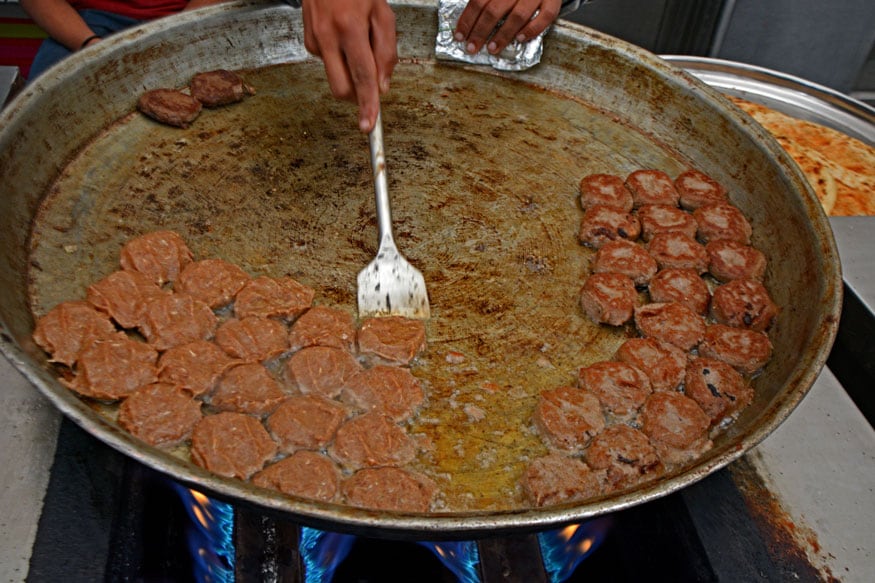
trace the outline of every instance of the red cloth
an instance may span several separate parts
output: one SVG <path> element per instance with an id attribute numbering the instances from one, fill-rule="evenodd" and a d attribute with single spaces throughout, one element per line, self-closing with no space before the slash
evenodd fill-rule
<path id="1" fill-rule="evenodd" d="M 180 12 L 187 4 L 189 0 L 71 0 L 71 5 L 78 10 L 90 9 L 104 11 L 129 17 L 140 20 L 149 20 Z"/>

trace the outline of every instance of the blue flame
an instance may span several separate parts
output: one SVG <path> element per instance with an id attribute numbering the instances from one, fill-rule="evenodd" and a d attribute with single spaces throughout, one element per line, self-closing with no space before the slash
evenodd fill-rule
<path id="1" fill-rule="evenodd" d="M 552 583 L 560 583 L 566 580 L 573 574 L 575 569 L 584 559 L 595 551 L 604 539 L 612 521 L 609 517 L 602 517 L 580 524 L 573 524 L 559 529 L 538 533 L 538 538 L 545 569 Z"/>
<path id="2" fill-rule="evenodd" d="M 337 568 L 348 555 L 356 537 L 352 535 L 329 532 L 307 527 L 302 527 L 299 547 L 305 570 L 305 582 L 310 583 L 325 583 L 330 582 Z"/>
<path id="3" fill-rule="evenodd" d="M 419 544 L 431 550 L 441 561 L 457 578 L 460 583 L 480 583 L 480 577 L 477 567 L 479 563 L 479 552 L 475 541 L 453 541 L 427 542 L 423 541 Z"/>
<path id="4" fill-rule="evenodd" d="M 235 552 L 233 542 L 234 511 L 231 505 L 210 498 L 195 490 L 173 483 L 182 501 L 191 520 L 187 538 L 189 549 L 194 560 L 193 573 L 195 582 L 212 583 L 233 583 L 235 576 Z"/>

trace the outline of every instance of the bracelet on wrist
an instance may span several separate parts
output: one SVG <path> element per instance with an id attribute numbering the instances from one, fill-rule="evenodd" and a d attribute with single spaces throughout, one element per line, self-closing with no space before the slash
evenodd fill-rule
<path id="1" fill-rule="evenodd" d="M 98 35 L 95 34 L 90 36 L 83 41 L 80 46 L 80 50 L 84 49 L 90 42 L 96 39 L 102 38 Z"/>

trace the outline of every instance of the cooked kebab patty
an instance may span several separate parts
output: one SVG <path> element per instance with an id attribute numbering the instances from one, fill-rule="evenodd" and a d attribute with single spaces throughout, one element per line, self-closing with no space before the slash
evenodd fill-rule
<path id="1" fill-rule="evenodd" d="M 597 249 L 607 242 L 622 239 L 633 241 L 637 240 L 640 235 L 641 227 L 637 217 L 619 208 L 603 205 L 595 205 L 586 210 L 580 223 L 578 235 L 579 241 L 585 245 Z"/>
<path id="2" fill-rule="evenodd" d="M 674 183 L 679 195 L 679 202 L 682 207 L 688 210 L 694 210 L 706 205 L 723 203 L 727 201 L 727 189 L 721 184 L 706 174 L 696 169 L 690 169 L 678 175 L 675 179 Z"/>
<path id="3" fill-rule="evenodd" d="M 137 103 L 137 108 L 148 117 L 165 124 L 182 128 L 187 128 L 197 118 L 203 106 L 199 100 L 181 91 L 173 89 L 153 89 L 141 95 Z"/>
<path id="4" fill-rule="evenodd" d="M 121 427 L 139 439 L 154 446 L 174 445 L 189 438 L 194 427 L 202 417 L 201 407 L 202 403 L 175 385 L 161 382 L 145 384 L 126 397 L 119 408 L 118 422 Z"/>
<path id="5" fill-rule="evenodd" d="M 694 216 L 687 212 L 674 206 L 658 204 L 648 204 L 638 209 L 637 216 L 642 226 L 642 237 L 643 241 L 649 241 L 657 234 L 669 232 L 680 232 L 692 238 L 696 236 L 698 225 Z"/>
<path id="6" fill-rule="evenodd" d="M 687 357 L 685 352 L 672 344 L 652 338 L 631 338 L 623 343 L 617 351 L 615 358 L 638 369 L 646 374 L 654 391 L 670 391 L 677 390 L 684 380 Z"/>
<path id="7" fill-rule="evenodd" d="M 153 231 L 128 240 L 122 247 L 120 254 L 120 265 L 122 269 L 142 273 L 160 286 L 169 282 L 174 282 L 185 267 L 193 261 L 193 254 L 181 236 L 172 231 Z"/>
<path id="8" fill-rule="evenodd" d="M 290 496 L 294 496 L 329 502 L 337 498 L 340 488 L 341 473 L 338 467 L 330 458 L 318 452 L 310 451 L 298 451 L 288 457 L 269 465 L 252 476 L 252 481 L 255 485 L 276 490 Z"/>
<path id="9" fill-rule="evenodd" d="M 348 411 L 346 407 L 334 400 L 318 395 L 296 395 L 288 398 L 268 417 L 266 424 L 282 451 L 293 452 L 302 449 L 322 449 L 333 440 L 337 430 L 347 417 Z"/>
<path id="10" fill-rule="evenodd" d="M 270 414 L 287 396 L 278 383 L 264 366 L 259 363 L 242 363 L 228 369 L 219 380 L 216 387 L 209 397 L 209 403 L 215 410 L 245 413 L 258 417 Z"/>
<path id="11" fill-rule="evenodd" d="M 685 305 L 698 314 L 706 315 L 711 299 L 711 293 L 707 284 L 697 270 L 681 268 L 668 268 L 660 270 L 651 280 L 648 289 L 651 301 L 656 303 L 677 302 Z"/>
<path id="12" fill-rule="evenodd" d="M 593 273 L 607 272 L 625 275 L 631 278 L 636 286 L 642 286 L 647 285 L 651 279 L 657 272 L 657 262 L 641 245 L 625 240 L 618 240 L 605 243 L 597 252 L 592 263 L 592 269 Z"/>
<path id="13" fill-rule="evenodd" d="M 633 281 L 628 275 L 606 272 L 591 274 L 584 283 L 579 294 L 579 301 L 583 311 L 593 322 L 619 326 L 629 321 L 639 303 L 639 298 Z"/>
<path id="14" fill-rule="evenodd" d="M 348 382 L 362 370 L 362 366 L 351 353 L 342 349 L 325 346 L 311 346 L 296 352 L 286 361 L 285 368 L 286 377 L 297 390 L 305 394 L 317 394 L 332 398 L 339 396 Z"/>
<path id="15" fill-rule="evenodd" d="M 37 345 L 48 353 L 51 361 L 70 366 L 77 362 L 80 352 L 98 341 L 109 339 L 117 334 L 116 329 L 106 314 L 98 311 L 90 304 L 84 301 L 65 301 L 54 307 L 38 320 L 32 336 Z"/>
<path id="16" fill-rule="evenodd" d="M 635 209 L 647 205 L 665 205 L 677 207 L 679 199 L 679 195 L 671 178 L 664 171 L 652 169 L 635 170 L 628 175 L 625 181 L 626 186 L 632 193 Z"/>
<path id="17" fill-rule="evenodd" d="M 435 485 L 427 478 L 399 468 L 389 467 L 367 468 L 359 470 L 340 484 L 347 503 L 356 506 L 376 510 L 384 510 L 408 512 L 427 512 L 430 508 L 436 493 Z"/>
<path id="18" fill-rule="evenodd" d="M 221 260 L 195 260 L 182 239 L 170 231 L 134 238 L 124 250 L 124 270 L 92 285 L 93 301 L 115 320 L 87 306 L 86 324 L 71 327 L 88 338 L 91 322 L 114 341 L 121 337 L 152 352 L 151 373 L 112 394 L 88 379 L 93 357 L 66 373 L 88 398 L 127 399 L 121 423 L 145 441 L 161 446 L 184 439 L 192 423 L 191 460 L 217 474 L 236 477 L 292 495 L 377 509 L 424 511 L 434 509 L 438 486 L 419 472 L 428 471 L 436 437 L 409 430 L 434 421 L 419 416 L 430 390 L 451 391 L 456 381 L 473 372 L 465 354 L 445 349 L 437 360 L 426 352 L 426 326 L 422 321 L 391 317 L 355 321 L 348 310 L 312 304 L 319 291 L 288 277 L 252 277 L 235 265 Z M 740 243 L 749 237 L 749 225 L 725 199 L 725 192 L 692 173 L 686 180 L 708 186 L 693 190 L 670 186 L 658 171 L 647 170 L 622 181 L 609 175 L 581 180 L 581 243 L 597 249 L 579 297 L 580 308 L 594 321 L 618 326 L 617 333 L 630 336 L 611 360 L 588 362 L 576 371 L 580 385 L 543 391 L 534 405 L 528 430 L 539 435 L 546 452 L 533 452 L 525 469 L 520 468 L 518 491 L 533 505 L 576 501 L 636 485 L 706 452 L 711 446 L 708 429 L 737 414 L 752 400 L 753 390 L 746 376 L 764 366 L 772 351 L 767 335 L 759 333 L 774 318 L 773 305 L 758 280 L 735 277 L 764 267 L 751 246 Z M 494 422 L 476 402 L 457 402 L 454 394 L 440 396 L 476 430 Z M 493 431 L 473 460 L 468 446 L 453 449 L 464 463 L 483 468 L 501 441 Z M 452 370 L 446 387 L 423 383 L 408 366 L 423 363 Z M 161 409 L 175 402 L 186 421 L 173 422 Z M 49 355 L 77 352 L 78 348 L 57 349 L 43 337 Z M 549 346 L 543 343 L 538 366 L 550 367 Z M 506 387 L 484 381 L 482 389 L 493 395 Z M 712 306 L 709 289 L 724 277 Z M 734 256 L 719 253 L 724 247 L 743 258 L 741 270 Z M 643 225 L 650 243 L 637 242 Z M 626 193 L 638 208 L 630 215 Z M 138 327 L 148 342 L 135 340 Z M 648 294 L 651 304 L 639 305 Z"/>
<path id="19" fill-rule="evenodd" d="M 219 326 L 215 334 L 215 342 L 232 357 L 251 362 L 261 362 L 278 356 L 289 349 L 287 329 L 279 322 L 273 319 L 255 316 L 250 316 L 241 319 L 233 318 L 226 321 Z"/>
<path id="20" fill-rule="evenodd" d="M 633 209 L 633 201 L 632 194 L 625 185 L 621 177 L 608 174 L 592 174 L 581 179 L 579 186 L 581 208 L 585 210 L 593 206 L 600 205 L 614 207 L 628 213 Z"/>
<path id="21" fill-rule="evenodd" d="M 239 75 L 229 70 L 221 69 L 200 73 L 193 77 L 190 84 L 191 95 L 207 108 L 235 103 L 243 100 L 245 95 L 251 95 L 255 93 L 253 88 L 245 83 Z"/>

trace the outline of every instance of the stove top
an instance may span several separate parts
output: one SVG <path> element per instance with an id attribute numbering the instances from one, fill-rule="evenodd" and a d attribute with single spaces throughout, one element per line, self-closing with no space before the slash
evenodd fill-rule
<path id="1" fill-rule="evenodd" d="M 833 224 L 845 274 L 846 300 L 838 339 L 827 367 L 794 413 L 760 445 L 728 467 L 672 495 L 610 515 L 602 541 L 566 580 L 634 581 L 644 576 L 679 581 L 868 581 L 875 568 L 871 544 L 875 537 L 875 432 L 872 427 L 873 331 L 875 324 L 875 263 L 871 251 L 875 237 L 875 218 L 833 218 Z M 114 451 L 64 419 L 4 358 L 0 358 L 0 439 L 0 461 L 7 470 L 0 477 L 0 581 L 195 581 L 187 534 L 191 521 L 176 486 L 154 471 Z M 232 508 L 231 559 L 224 559 L 230 580 L 211 573 L 211 581 L 304 581 L 306 572 L 299 548 L 301 527 L 248 508 Z M 359 538 L 354 541 L 332 581 L 403 581 L 415 570 L 419 581 L 464 581 L 429 549 L 416 543 Z M 480 581 L 556 581 L 543 560 L 544 549 L 535 533 L 474 541 L 478 559 L 475 571 Z"/>

